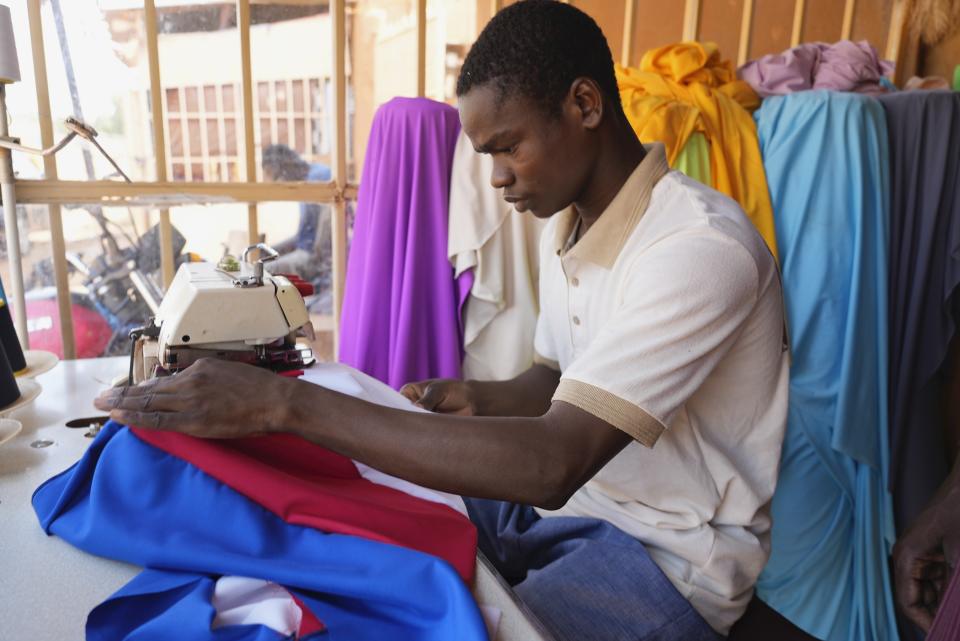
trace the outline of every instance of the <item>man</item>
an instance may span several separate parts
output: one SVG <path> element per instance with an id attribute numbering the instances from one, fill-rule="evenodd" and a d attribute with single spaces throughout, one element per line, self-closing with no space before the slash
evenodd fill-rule
<path id="1" fill-rule="evenodd" d="M 282 255 L 270 265 L 270 270 L 279 273 L 295 273 L 314 284 L 321 301 L 319 312 L 331 314 L 332 308 L 331 276 L 332 256 L 330 219 L 330 206 L 313 203 L 301 203 L 297 232 L 294 236 L 271 245 Z M 327 165 L 306 162 L 290 147 L 280 144 L 264 147 L 261 162 L 265 179 L 269 181 L 296 182 L 324 182 L 331 180 L 331 170 Z"/>
<path id="2" fill-rule="evenodd" d="M 525 0 L 503 10 L 484 29 L 466 59 L 457 86 L 462 127 L 477 150 L 494 158 L 492 182 L 519 211 L 550 219 L 541 240 L 541 311 L 535 341 L 537 364 L 510 382 L 427 381 L 406 386 L 403 393 L 435 414 L 394 411 L 260 370 L 219 362 L 201 362 L 174 378 L 105 393 L 96 403 L 119 421 L 211 437 L 236 437 L 256 431 L 289 431 L 412 482 L 464 495 L 484 552 L 559 639 L 714 639 L 726 633 L 745 608 L 770 547 L 768 504 L 773 494 L 786 415 L 787 370 L 781 294 L 775 261 L 734 201 L 668 170 L 662 145 L 641 146 L 620 107 L 609 46 L 594 21 L 572 6 L 547 0 Z"/>

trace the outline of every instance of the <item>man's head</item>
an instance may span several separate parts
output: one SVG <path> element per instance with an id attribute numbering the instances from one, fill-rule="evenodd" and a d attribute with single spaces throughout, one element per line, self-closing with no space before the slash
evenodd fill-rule
<path id="1" fill-rule="evenodd" d="M 550 0 L 523 0 L 501 11 L 486 26 L 471 49 L 460 72 L 457 87 L 461 120 L 466 134 L 477 149 L 494 157 L 493 186 L 504 189 L 504 197 L 522 211 L 529 209 L 539 217 L 548 217 L 577 199 L 587 183 L 600 152 L 599 131 L 626 124 L 618 92 L 610 49 L 599 27 L 590 17 L 570 5 Z"/>
<path id="2" fill-rule="evenodd" d="M 269 181 L 302 181 L 306 180 L 310 167 L 308 163 L 304 160 L 290 147 L 280 144 L 274 144 L 264 148 L 262 155 L 262 165 L 265 178 Z"/>

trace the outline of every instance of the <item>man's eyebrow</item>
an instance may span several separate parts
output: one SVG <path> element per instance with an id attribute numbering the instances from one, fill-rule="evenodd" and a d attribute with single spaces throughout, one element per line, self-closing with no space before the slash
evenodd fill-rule
<path id="1" fill-rule="evenodd" d="M 502 131 L 494 134 L 484 143 L 474 147 L 475 151 L 480 154 L 489 153 L 493 150 L 498 148 L 498 143 L 500 139 L 506 136 L 509 132 Z"/>

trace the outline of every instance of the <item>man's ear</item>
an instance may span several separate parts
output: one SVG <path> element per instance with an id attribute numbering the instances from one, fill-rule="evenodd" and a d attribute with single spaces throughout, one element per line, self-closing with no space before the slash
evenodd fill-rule
<path id="1" fill-rule="evenodd" d="M 568 96 L 569 103 L 579 118 L 583 127 L 587 129 L 594 129 L 599 126 L 603 115 L 603 106 L 602 93 L 594 80 L 585 77 L 581 77 L 574 80 L 571 86 Z"/>

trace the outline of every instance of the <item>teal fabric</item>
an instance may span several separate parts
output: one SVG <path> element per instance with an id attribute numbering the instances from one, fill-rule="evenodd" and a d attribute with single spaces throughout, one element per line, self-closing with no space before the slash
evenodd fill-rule
<path id="1" fill-rule="evenodd" d="M 781 461 L 781 473 L 772 506 L 772 556 L 757 585 L 759 597 L 810 634 L 829 641 L 894 641 L 898 638 L 887 558 L 893 542 L 892 504 L 887 490 L 888 434 L 887 244 L 889 220 L 889 154 L 884 110 L 875 99 L 856 94 L 816 91 L 766 99 L 755 117 L 774 210 L 792 352 L 788 425 Z"/>

